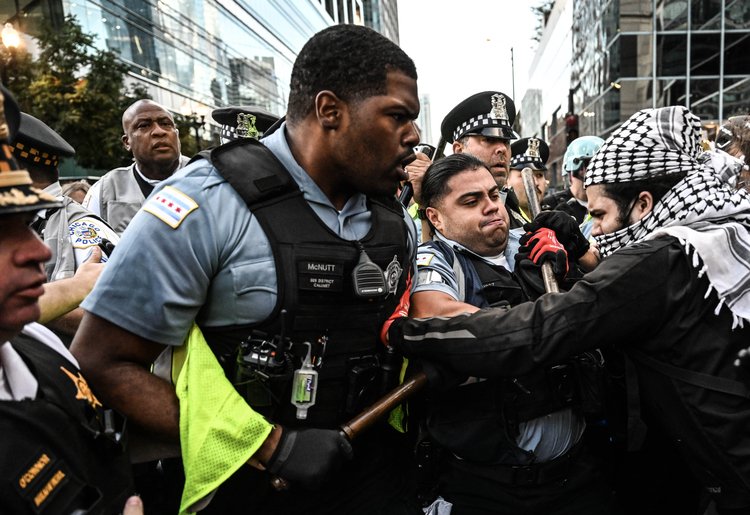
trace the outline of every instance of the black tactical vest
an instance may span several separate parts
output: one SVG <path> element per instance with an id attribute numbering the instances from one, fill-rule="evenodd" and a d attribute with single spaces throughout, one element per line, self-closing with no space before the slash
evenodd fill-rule
<path id="1" fill-rule="evenodd" d="M 427 427 L 433 439 L 442 447 L 471 462 L 491 464 L 499 463 L 524 465 L 533 461 L 533 455 L 517 446 L 516 439 L 519 433 L 519 423 L 567 408 L 579 406 L 579 391 L 578 370 L 574 363 L 538 370 L 518 378 L 473 380 L 428 399 Z M 529 299 L 517 276 L 500 265 L 493 265 L 470 253 L 456 252 L 446 243 L 438 240 L 429 243 L 445 256 L 451 266 L 451 256 L 460 263 L 465 283 L 465 302 L 478 307 L 501 306 L 513 307 Z"/>
<path id="2" fill-rule="evenodd" d="M 302 342 L 310 342 L 320 363 L 316 405 L 309 409 L 307 420 L 297 420 L 295 408 L 291 404 L 291 373 L 273 386 L 273 405 L 265 408 L 247 400 L 254 408 L 276 422 L 293 426 L 336 427 L 375 400 L 386 386 L 381 384 L 384 361 L 384 346 L 379 341 L 379 332 L 384 321 L 394 310 L 405 289 L 412 262 L 407 249 L 408 234 L 402 208 L 395 199 L 371 199 L 367 202 L 372 213 L 372 229 L 360 242 L 342 240 L 319 219 L 307 202 L 290 174 L 267 148 L 253 139 L 240 139 L 214 149 L 208 157 L 219 172 L 243 198 L 269 238 L 275 262 L 278 290 L 278 302 L 269 318 L 254 326 L 216 329 L 205 328 L 204 333 L 215 352 L 231 362 L 236 359 L 237 345 L 249 335 L 272 337 L 284 333 L 292 343 L 288 351 L 292 370 L 298 368 L 308 348 Z M 361 256 L 361 249 L 384 271 L 387 286 L 380 297 L 365 299 L 355 296 L 352 273 Z"/>
<path id="3" fill-rule="evenodd" d="M 122 427 L 112 410 L 104 410 L 92 394 L 77 368 L 62 356 L 42 343 L 22 334 L 12 341 L 13 347 L 23 359 L 40 384 L 36 400 L 0 401 L 0 445 L 3 457 L 0 463 L 0 514 L 37 514 L 66 515 L 74 512 L 95 515 L 117 514 L 121 512 L 127 497 L 133 493 L 130 464 L 124 449 Z"/>

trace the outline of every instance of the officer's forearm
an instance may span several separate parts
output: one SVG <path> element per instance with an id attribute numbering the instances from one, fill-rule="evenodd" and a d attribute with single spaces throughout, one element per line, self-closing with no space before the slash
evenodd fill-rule
<path id="1" fill-rule="evenodd" d="M 179 404 L 172 385 L 150 372 L 150 365 L 163 350 L 165 346 L 142 338 L 90 313 L 86 312 L 72 345 L 71 350 L 79 362 L 81 370 L 95 393 L 104 404 L 117 410 L 128 418 L 129 422 L 150 436 L 169 442 L 179 441 Z"/>
<path id="2" fill-rule="evenodd" d="M 81 284 L 79 280 L 74 277 L 44 284 L 45 293 L 39 298 L 39 304 L 41 313 L 38 323 L 45 324 L 77 308 L 84 298 L 89 293 L 90 289 Z"/>
<path id="3" fill-rule="evenodd" d="M 74 336 L 81 322 L 84 312 L 83 308 L 77 307 L 71 311 L 45 324 L 46 325 L 57 332 L 70 336 Z"/>

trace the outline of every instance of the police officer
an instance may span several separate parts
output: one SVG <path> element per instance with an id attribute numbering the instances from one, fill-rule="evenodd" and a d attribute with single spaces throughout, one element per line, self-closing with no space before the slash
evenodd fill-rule
<path id="1" fill-rule="evenodd" d="M 546 164 L 549 157 L 549 148 L 546 142 L 538 138 L 523 138 L 511 143 L 511 153 L 510 170 L 507 182 L 512 189 L 519 202 L 519 212 L 527 222 L 531 222 L 531 210 L 524 185 L 521 172 L 524 168 L 529 167 L 532 171 L 537 199 L 541 200 L 547 191 L 548 183 L 546 176 Z"/>
<path id="2" fill-rule="evenodd" d="M 213 110 L 211 114 L 212 118 L 221 125 L 221 134 L 220 139 L 222 144 L 241 138 L 251 137 L 259 140 L 269 128 L 279 120 L 277 116 L 258 106 L 228 106 Z"/>
<path id="3" fill-rule="evenodd" d="M 652 428 L 669 436 L 667 445 L 688 463 L 680 469 L 667 462 L 668 474 L 689 473 L 703 488 L 701 493 L 715 500 L 718 513 L 736 514 L 750 511 L 750 464 L 746 451 L 750 446 L 750 398 L 747 394 L 746 348 L 750 332 L 750 300 L 747 295 L 748 269 L 744 257 L 750 248 L 750 193 L 736 189 L 727 179 L 735 177 L 742 165 L 700 153 L 701 120 L 682 106 L 640 110 L 611 135 L 591 161 L 585 179 L 590 212 L 594 218 L 593 232 L 604 258 L 597 268 L 565 293 L 545 295 L 538 300 L 506 311 L 486 310 L 454 319 L 400 320 L 390 327 L 390 341 L 425 359 L 438 359 L 441 354 L 449 351 L 456 369 L 503 377 L 554 363 L 606 340 L 622 350 L 632 365 L 626 373 L 629 395 L 629 445 L 636 449 Z M 637 513 L 697 513 L 699 508 L 681 506 L 694 490 L 683 487 L 648 498 L 641 489 L 629 494 Z M 648 433 L 644 432 L 640 419 L 649 425 Z"/>
<path id="4" fill-rule="evenodd" d="M 133 217 L 156 186 L 188 163 L 190 158 L 180 155 L 181 148 L 178 133 L 172 114 L 162 106 L 150 100 L 138 100 L 126 109 L 122 117 L 123 134 L 122 141 L 126 149 L 132 153 L 134 161 L 131 165 L 111 170 L 92 186 L 84 199 L 83 206 L 102 218 L 119 234 L 123 232 Z"/>
<path id="5" fill-rule="evenodd" d="M 582 452 L 581 438 L 585 427 L 577 369 L 586 361 L 594 365 L 593 354 L 551 367 L 541 367 L 522 376 L 505 379 L 473 379 L 429 395 L 426 419 L 427 431 L 443 452 L 440 467 L 438 493 L 454 506 L 452 513 L 609 513 L 612 499 L 599 479 L 593 461 Z M 484 307 L 520 304 L 544 292 L 539 280 L 540 270 L 529 258 L 528 247 L 510 256 L 506 250 L 508 239 L 508 215 L 501 201 L 498 186 L 481 161 L 468 154 L 455 154 L 432 164 L 422 183 L 422 196 L 428 220 L 435 229 L 433 240 L 420 246 L 417 261 L 417 281 L 412 293 L 410 315 L 417 318 L 442 317 L 475 312 Z M 551 259 L 564 274 L 568 255 L 550 232 L 536 234 L 539 259 Z M 513 273 L 509 262 L 516 262 Z"/>
<path id="6" fill-rule="evenodd" d="M 516 114 L 515 104 L 508 95 L 497 91 L 485 91 L 471 96 L 461 102 L 448 113 L 441 123 L 441 135 L 444 140 L 452 143 L 453 153 L 470 153 L 485 163 L 501 189 L 501 193 L 505 198 L 505 204 L 510 217 L 510 229 L 520 228 L 526 221 L 519 211 L 518 200 L 512 190 L 506 186 L 510 170 L 511 151 L 510 141 L 519 138 L 512 128 Z"/>
<path id="7" fill-rule="evenodd" d="M 33 186 L 30 175 L 11 158 L 8 140 L 18 129 L 20 115 L 17 105 L 4 87 L 0 86 L 0 185 L 0 299 L 0 428 L 3 459 L 0 463 L 0 512 L 18 514 L 50 514 L 71 513 L 118 514 L 132 489 L 122 428 L 111 410 L 104 410 L 81 374 L 74 358 L 55 335 L 34 321 L 40 316 L 38 301 L 46 278 L 42 266 L 51 256 L 51 252 L 28 226 L 39 209 L 61 208 L 60 199 Z M 127 513 L 132 513 L 134 500 L 129 504 Z"/>
<path id="8" fill-rule="evenodd" d="M 119 239 L 116 233 L 102 220 L 68 197 L 63 196 L 59 178 L 58 164 L 61 157 L 72 156 L 76 152 L 62 137 L 40 120 L 25 113 L 21 113 L 20 125 L 13 141 L 13 154 L 22 166 L 29 171 L 34 186 L 61 200 L 61 207 L 40 209 L 32 225 L 52 252 L 52 259 L 45 264 L 45 272 L 50 282 L 71 278 L 83 263 L 88 260 L 106 262 L 108 254 Z M 83 316 L 83 310 L 76 309 L 49 324 L 68 345 Z"/>
<path id="9" fill-rule="evenodd" d="M 218 491 L 206 510 L 217 513 L 421 513 L 409 486 L 408 443 L 385 423 L 351 445 L 336 428 L 374 400 L 389 382 L 378 331 L 404 292 L 416 249 L 413 223 L 393 195 L 419 139 L 413 124 L 419 113 L 415 64 L 393 43 L 366 27 L 338 24 L 319 32 L 302 49 L 293 67 L 286 123 L 260 143 L 248 137 L 218 147 L 157 189 L 136 216 L 92 294 L 85 301 L 86 316 L 72 348 L 98 391 L 153 437 L 182 443 L 186 477 L 185 503 L 191 504 L 194 468 L 219 478 L 205 487 L 210 491 L 239 469 Z M 187 359 L 175 387 L 148 372 L 151 363 L 168 348 L 179 353 L 188 334 Z M 202 401 L 230 378 L 247 398 L 230 409 Z M 193 382 L 182 383 L 197 358 L 220 361 L 227 377 L 210 376 L 201 364 Z M 178 424 L 195 413 L 195 405 L 211 413 L 199 423 Z M 278 492 L 270 488 L 273 474 L 289 481 L 290 490 Z M 202 337 L 190 328 L 195 320 L 212 352 L 207 359 Z M 216 427 L 229 429 L 197 446 Z"/>

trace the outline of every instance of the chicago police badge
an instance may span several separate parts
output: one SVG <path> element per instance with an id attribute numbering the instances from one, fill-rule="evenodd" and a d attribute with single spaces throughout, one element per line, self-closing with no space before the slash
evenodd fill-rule
<path id="1" fill-rule="evenodd" d="M 535 158 L 541 158 L 539 150 L 540 141 L 535 138 L 528 138 L 528 146 L 526 154 L 530 157 Z"/>
<path id="2" fill-rule="evenodd" d="M 237 116 L 237 122 L 236 133 L 238 137 L 245 138 L 250 138 L 259 139 L 260 134 L 256 127 L 256 116 L 244 113 L 239 113 Z"/>
<path id="3" fill-rule="evenodd" d="M 399 279 L 403 271 L 403 269 L 397 259 L 397 255 L 394 255 L 393 260 L 388 265 L 384 273 L 387 291 L 386 298 L 392 294 L 395 295 L 397 292 Z"/>
<path id="4" fill-rule="evenodd" d="M 492 95 L 491 100 L 492 109 L 490 113 L 489 112 L 490 117 L 498 119 L 507 120 L 509 117 L 507 112 L 506 101 L 504 95 L 497 93 Z"/>

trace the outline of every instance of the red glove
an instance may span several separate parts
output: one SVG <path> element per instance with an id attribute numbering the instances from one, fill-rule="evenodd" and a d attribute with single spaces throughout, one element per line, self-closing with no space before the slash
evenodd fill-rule
<path id="1" fill-rule="evenodd" d="M 564 277 L 568 274 L 568 256 L 564 247 L 558 240 L 555 234 L 551 229 L 545 228 L 540 228 L 532 233 L 528 231 L 520 240 L 521 246 L 518 251 L 519 255 L 528 255 L 528 258 L 535 264 L 541 266 L 542 262 L 551 262 L 555 276 Z"/>

